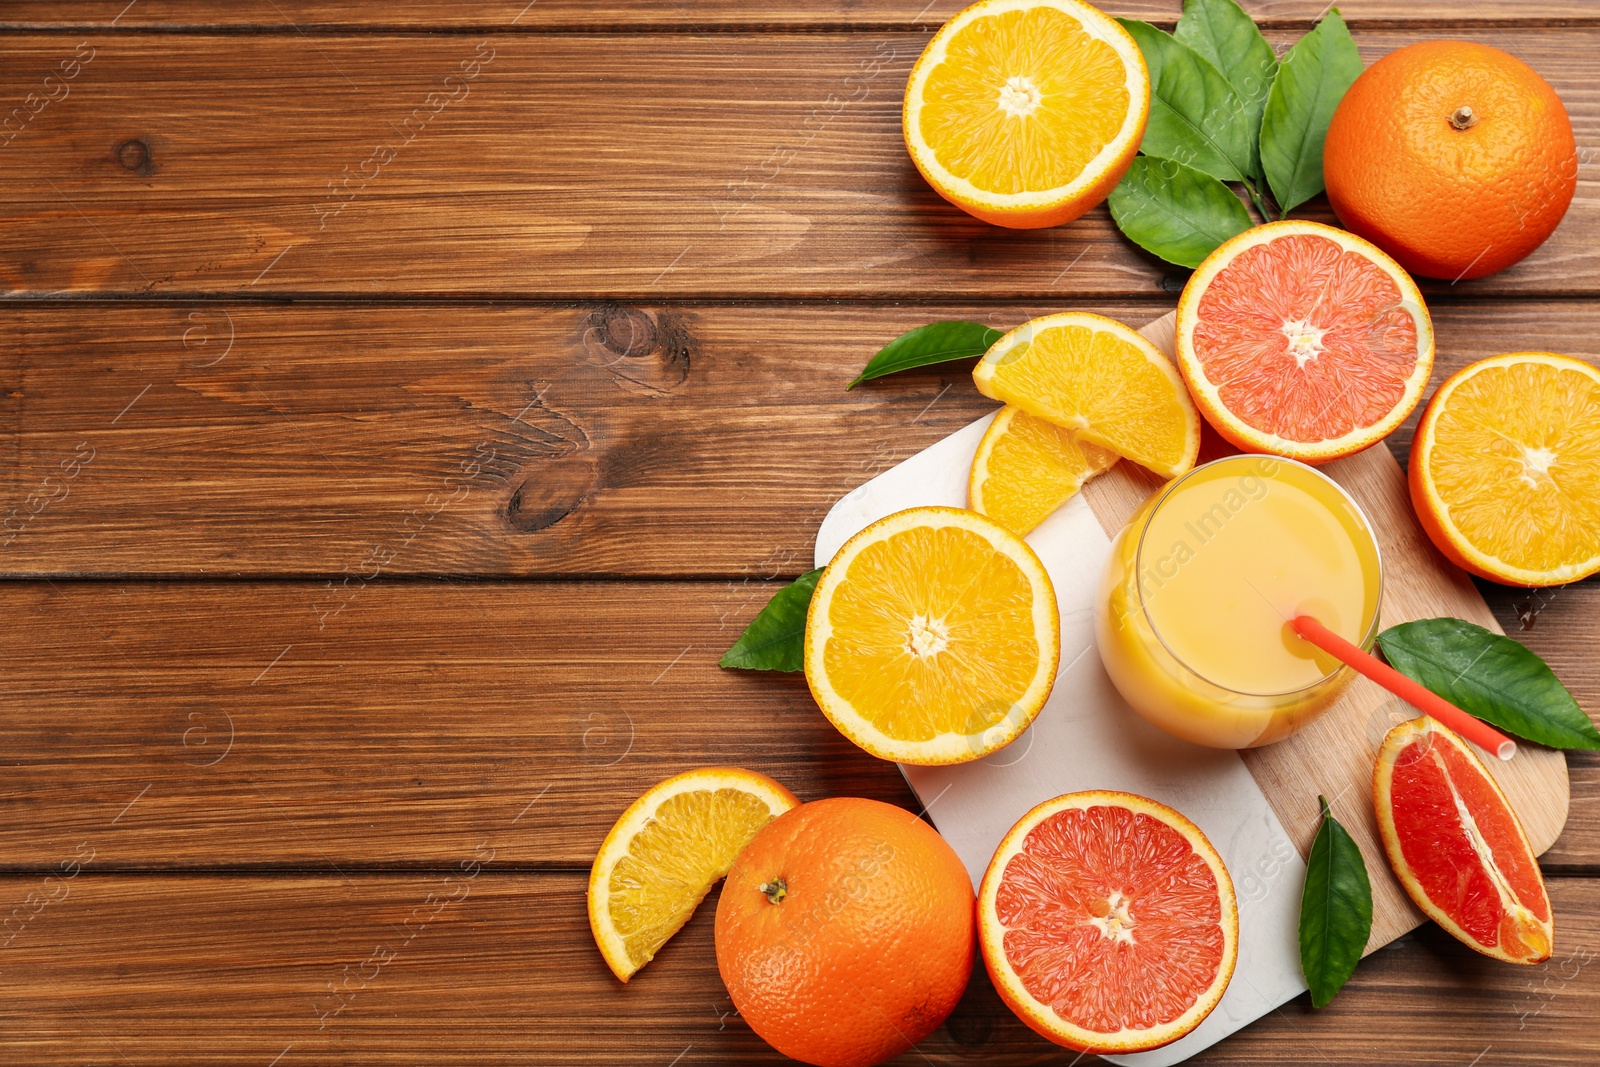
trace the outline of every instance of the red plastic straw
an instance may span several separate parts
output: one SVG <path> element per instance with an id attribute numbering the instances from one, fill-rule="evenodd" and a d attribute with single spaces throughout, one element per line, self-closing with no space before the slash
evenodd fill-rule
<path id="1" fill-rule="evenodd" d="M 1330 630 L 1313 617 L 1301 614 L 1291 622 L 1300 636 L 1361 674 L 1502 760 L 1510 760 L 1516 752 L 1516 743 L 1487 724 L 1469 714 Z"/>

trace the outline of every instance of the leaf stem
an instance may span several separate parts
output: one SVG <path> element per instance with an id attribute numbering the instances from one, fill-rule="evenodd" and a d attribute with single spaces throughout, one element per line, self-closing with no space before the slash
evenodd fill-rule
<path id="1" fill-rule="evenodd" d="M 1264 223 L 1273 221 L 1272 213 L 1262 193 L 1248 177 L 1243 182 L 1250 199 Z"/>

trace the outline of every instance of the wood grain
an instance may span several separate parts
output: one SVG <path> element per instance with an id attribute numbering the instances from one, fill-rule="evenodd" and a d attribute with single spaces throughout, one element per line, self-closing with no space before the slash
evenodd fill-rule
<path id="1" fill-rule="evenodd" d="M 629 801 L 655 780 L 692 767 L 729 762 L 769 773 L 807 799 L 855 794 L 917 808 L 897 770 L 847 743 L 817 711 L 801 676 L 724 671 L 715 664 L 775 586 L 754 580 L 710 583 L 380 582 L 334 595 L 315 583 L 195 582 L 0 582 L 0 733 L 7 741 L 0 772 L 0 861 L 7 869 L 41 871 L 56 863 L 62 842 L 94 833 L 101 869 L 302 868 L 324 871 L 450 865 L 467 856 L 486 829 L 507 824 L 501 863 L 521 867 L 586 867 L 605 832 Z M 1530 636 L 1565 633 L 1562 643 L 1533 642 L 1591 710 L 1599 683 L 1591 650 L 1595 587 L 1559 599 Z M 1600 873 L 1600 758 L 1575 765 L 1571 826 L 1545 860 L 1569 872 Z M 1355 828 L 1366 824 L 1357 789 L 1339 809 Z"/>
<path id="2" fill-rule="evenodd" d="M 783 1063 L 733 1011 L 716 973 L 712 940 L 714 897 L 650 965 L 625 987 L 607 972 L 588 936 L 582 873 L 510 874 L 499 872 L 502 833 L 490 827 L 474 868 L 403 876 L 307 877 L 184 876 L 106 877 L 94 874 L 98 857 L 72 879 L 0 878 L 0 899 L 58 898 L 10 927 L 10 942 L 0 954 L 0 1001 L 15 1024 L 0 1028 L 0 1057 L 13 1064 L 221 1064 L 408 1063 L 549 1064 Z M 1600 1002 L 1594 945 L 1600 937 L 1600 884 L 1558 879 L 1550 885 L 1557 921 L 1556 959 L 1536 968 L 1520 968 L 1477 956 L 1430 926 L 1367 960 L 1331 1006 L 1317 1013 L 1300 998 L 1189 1062 L 1199 1065 L 1273 1065 L 1310 1062 L 1337 1067 L 1384 1063 L 1461 1067 L 1492 1048 L 1493 1063 L 1544 1067 L 1592 1063 L 1592 1021 Z M 895 1064 L 1061 1064 L 1072 1058 L 1023 1027 L 1000 1002 L 980 968 L 951 1021 Z M 95 841 L 67 838 L 61 856 L 90 855 Z"/>
<path id="3" fill-rule="evenodd" d="M 1117 234 L 1103 206 L 1064 228 L 1008 232 L 979 223 L 936 196 L 911 166 L 899 132 L 903 81 L 927 33 L 873 33 L 351 36 L 116 34 L 86 38 L 23 33 L 7 36 L 0 113 L 16 116 L 0 154 L 0 211 L 8 218 L 0 287 L 14 295 L 214 293 L 658 299 L 664 296 L 882 296 L 956 294 L 1046 298 L 1161 294 L 1181 285 L 1183 272 L 1156 263 Z M 1585 58 L 1600 45 L 1600 28 L 1476 28 L 1459 31 L 1522 55 L 1564 95 L 1584 150 L 1577 197 L 1563 227 L 1529 260 L 1491 278 L 1427 291 L 1467 295 L 1600 293 L 1600 196 L 1591 146 L 1600 141 L 1600 100 Z M 1359 42 L 1368 61 L 1437 31 L 1372 29 Z M 77 76 L 40 88 L 66 62 Z"/>
<path id="4" fill-rule="evenodd" d="M 847 392 L 842 387 L 887 339 L 930 320 L 968 318 L 1005 328 L 1053 310 L 1093 309 L 1138 325 L 1167 311 L 1173 302 L 1106 301 L 1067 295 L 1045 302 L 766 306 L 585 304 L 569 307 L 219 306 L 208 302 L 135 306 L 23 305 L 6 314 L 0 339 L 0 574 L 47 575 L 369 576 L 380 559 L 382 575 L 774 577 L 803 571 L 820 520 L 839 496 L 994 407 L 973 389 L 964 363 L 893 377 Z M 1512 348 L 1543 348 L 1600 361 L 1593 325 L 1568 302 L 1468 302 L 1437 305 L 1438 379 L 1470 361 Z M 1390 439 L 1403 455 L 1410 426 Z"/>
<path id="5" fill-rule="evenodd" d="M 501 0 L 464 5 L 439 4 L 436 0 L 394 0 L 379 7 L 359 0 L 176 0 L 81 0 L 68 7 L 43 0 L 12 0 L 0 14 L 0 28 L 121 30 L 235 26 L 257 32 L 289 29 L 354 31 L 370 29 L 545 30 L 570 27 L 689 28 L 702 32 L 734 26 L 844 26 L 866 28 L 937 25 L 967 5 L 964 0 L 792 0 L 763 4 L 757 13 L 743 0 L 678 0 L 666 5 L 650 0 L 610 0 L 601 4 L 580 0 Z M 1397 21 L 1409 24 L 1499 22 L 1554 24 L 1596 20 L 1594 9 L 1580 0 L 1554 0 L 1533 6 L 1517 0 L 1478 0 L 1466 7 L 1454 0 L 1347 0 L 1339 6 L 1346 20 L 1356 27 Z M 1321 16 L 1326 8 L 1313 0 L 1243 0 L 1243 5 L 1260 23 L 1302 25 Z M 1123 0 L 1102 5 L 1108 13 L 1171 24 L 1181 11 L 1181 0 Z"/>

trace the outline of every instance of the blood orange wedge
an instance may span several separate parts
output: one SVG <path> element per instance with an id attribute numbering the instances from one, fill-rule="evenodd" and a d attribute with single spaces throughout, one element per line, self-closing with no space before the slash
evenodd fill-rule
<path id="1" fill-rule="evenodd" d="M 1112 18 L 1081 0 L 981 0 L 952 17 L 930 42 L 912 69 L 904 97 L 903 132 L 913 162 L 938 193 L 977 218 L 997 225 L 1024 228 L 1056 225 L 1076 218 L 1109 196 L 1137 152 L 1149 112 L 1150 84 L 1142 54 L 1132 37 Z"/>
<path id="2" fill-rule="evenodd" d="M 1200 441 L 1200 420 L 1176 368 L 1150 341 L 1120 322 L 1092 313 L 1068 312 L 1033 319 L 998 339 L 974 369 L 973 376 L 979 391 L 1072 432 L 1081 440 L 1111 451 L 1168 479 L 1187 472 L 1195 463 Z"/>
<path id="3" fill-rule="evenodd" d="M 1117 454 L 1079 440 L 1073 433 L 1009 405 L 1001 409 L 979 443 L 969 478 L 969 507 L 989 517 L 1019 535 L 1026 535 L 1076 492 L 1090 478 L 1116 464 Z"/>
<path id="4" fill-rule="evenodd" d="M 979 891 L 979 933 L 985 962 L 999 995 L 1028 1026 L 1057 1044 L 1092 1053 L 1128 1053 L 1162 1046 L 1191 1032 L 1216 1007 L 1233 974 L 1238 949 L 1238 916 L 1233 884 L 1221 859 L 1202 832 L 1180 813 L 1155 801 L 1122 792 L 1092 791 L 1067 794 L 1033 808 L 1008 832 L 991 861 Z"/>
<path id="5" fill-rule="evenodd" d="M 1531 846 L 1509 803 L 1478 757 L 1458 735 L 1429 717 L 1420 717 L 1398 725 L 1386 736 L 1377 759 L 1374 781 L 1375 810 L 1384 847 L 1397 878 L 1420 909 L 1458 940 L 1484 954 L 1513 963 L 1534 964 L 1549 958 L 1553 944 L 1553 917 L 1543 879 Z"/>
<path id="6" fill-rule="evenodd" d="M 619 979 L 626 983 L 686 923 L 711 887 L 726 874 L 745 845 L 777 816 L 795 807 L 799 802 L 786 788 L 766 776 L 737 768 L 713 767 L 682 773 L 659 782 L 625 810 L 604 840 L 592 866 L 587 896 L 591 930 L 604 959 Z"/>
<path id="7" fill-rule="evenodd" d="M 1410 494 L 1421 522 L 1440 551 L 1463 569 L 1489 580 L 1520 586 L 1548 586 L 1576 581 L 1600 571 L 1600 371 L 1580 360 L 1548 353 L 1526 352 L 1498 356 L 1472 364 L 1449 378 L 1435 393 L 1420 419 L 1410 459 Z"/>
<path id="8" fill-rule="evenodd" d="M 809 607 L 804 637 L 804 669 L 812 694 L 825 715 L 849 739 L 879 758 L 920 765 L 952 764 L 978 759 L 1013 741 L 1033 721 L 1052 689 L 1059 660 L 1059 618 L 1053 586 L 1039 558 L 1021 538 L 974 511 L 945 507 L 921 507 L 898 512 L 867 527 L 842 545 L 817 582 Z"/>
<path id="9" fill-rule="evenodd" d="M 1258 226 L 1225 242 L 1205 259 L 1184 288 L 1176 319 L 1178 365 L 1198 407 L 1223 437 L 1244 451 L 1272 453 L 1315 464 L 1349 455 L 1376 443 L 1399 426 L 1418 403 L 1433 367 L 1434 341 L 1429 313 L 1414 282 L 1389 256 L 1363 239 L 1322 224 L 1293 220 Z"/>

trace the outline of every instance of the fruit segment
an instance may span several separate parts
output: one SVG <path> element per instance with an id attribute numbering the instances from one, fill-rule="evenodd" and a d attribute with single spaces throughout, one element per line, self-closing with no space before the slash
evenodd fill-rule
<path id="1" fill-rule="evenodd" d="M 997 414 L 977 448 L 969 481 L 969 507 L 1019 535 L 1026 535 L 1081 488 L 1087 480 L 1113 466 L 1119 457 L 1113 452 L 1078 440 L 1073 433 L 1008 405 Z"/>
<path id="2" fill-rule="evenodd" d="M 974 380 L 980 392 L 1072 432 L 1082 441 L 1104 448 L 1168 478 L 1187 472 L 1197 459 L 1200 437 L 1198 416 L 1177 370 L 1149 341 L 1122 323 L 1091 313 L 1068 312 L 1032 320 L 1000 338 L 974 369 Z"/>
<path id="3" fill-rule="evenodd" d="M 1415 284 L 1387 255 L 1360 238 L 1321 224 L 1289 220 L 1254 228 L 1223 244 L 1202 263 L 1185 288 L 1176 316 L 1178 365 L 1199 409 L 1224 438 L 1245 451 L 1267 452 L 1316 464 L 1365 449 L 1397 428 L 1418 403 L 1431 371 L 1434 351 L 1431 321 Z"/>
<path id="4" fill-rule="evenodd" d="M 1007 834 L 991 862 L 979 891 L 979 933 L 985 961 L 999 995 L 1026 1024 L 1055 1043 L 1090 1053 L 1126 1053 L 1159 1047 L 1186 1035 L 1214 1009 L 1231 979 L 1237 957 L 1238 915 L 1232 882 L 1219 856 L 1196 825 L 1168 806 L 1128 793 L 1092 791 L 1065 795 L 1035 807 Z"/>
<path id="5" fill-rule="evenodd" d="M 1534 964 L 1549 958 L 1553 945 L 1552 914 L 1542 875 L 1516 814 L 1475 753 L 1454 733 L 1430 718 L 1423 717 L 1395 726 L 1382 744 L 1375 769 L 1375 811 L 1386 853 L 1398 879 L 1419 908 L 1460 941 L 1483 954 L 1513 963 Z"/>
<path id="6" fill-rule="evenodd" d="M 626 810 L 608 834 L 593 863 L 588 891 L 590 926 L 603 957 L 620 980 L 627 982 L 688 920 L 713 885 L 725 875 L 742 848 L 767 823 L 799 802 L 785 787 L 762 775 L 735 768 L 707 768 L 670 777 L 650 789 Z"/>

